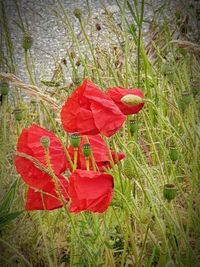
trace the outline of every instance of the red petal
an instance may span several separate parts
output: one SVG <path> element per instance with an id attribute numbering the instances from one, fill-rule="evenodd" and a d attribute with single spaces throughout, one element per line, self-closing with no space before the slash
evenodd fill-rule
<path id="1" fill-rule="evenodd" d="M 89 81 L 85 80 L 83 84 L 75 90 L 75 91 L 68 99 L 63 106 L 61 112 L 61 119 L 64 130 L 68 132 L 78 132 L 81 134 L 93 135 L 97 134 L 101 132 L 108 136 L 113 134 L 120 128 L 124 121 L 125 117 L 111 99 L 110 97 L 105 94 L 97 87 Z M 102 118 L 99 117 L 103 114 Z"/>
<path id="2" fill-rule="evenodd" d="M 70 211 L 73 212 L 87 211 L 98 212 L 104 212 L 108 207 L 111 202 L 112 198 L 113 188 L 113 177 L 109 174 L 104 174 L 96 172 L 89 172 L 81 170 L 77 170 L 69 177 L 69 195 L 71 199 Z"/>
<path id="3" fill-rule="evenodd" d="M 52 133 L 41 127 L 37 125 L 33 125 L 28 128 L 24 129 L 23 130 L 18 140 L 17 149 L 17 151 L 22 152 L 28 155 L 32 156 L 38 160 L 43 164 L 46 165 L 44 150 L 40 142 L 40 139 L 44 136 L 46 136 L 50 138 L 50 143 L 49 150 L 51 161 L 51 165 L 53 169 L 56 174 L 59 174 L 65 171 L 66 165 L 66 157 L 64 151 L 60 142 L 58 138 Z"/>
<path id="4" fill-rule="evenodd" d="M 33 210 L 51 210 L 59 208 L 63 206 L 62 201 L 60 201 L 60 198 L 55 189 L 55 184 L 51 181 L 42 189 L 44 190 L 40 192 L 35 189 L 31 188 L 29 188 L 27 192 L 26 205 L 26 210 L 32 211 Z M 64 177 L 60 176 L 59 175 L 58 180 L 60 194 L 62 194 L 63 200 L 66 201 L 68 200 L 68 183 Z"/>
<path id="5" fill-rule="evenodd" d="M 111 150 L 111 152 L 114 164 L 118 163 L 116 162 L 122 160 L 125 156 L 125 154 L 123 153 L 115 153 L 115 152 Z M 117 155 L 117 159 L 116 157 Z"/>
<path id="6" fill-rule="evenodd" d="M 116 133 L 121 127 L 125 120 L 125 116 L 121 113 L 117 107 L 115 109 L 111 109 L 104 107 L 102 109 L 102 105 L 98 103 L 92 103 L 91 105 L 91 109 L 93 114 L 94 120 L 96 125 L 99 130 L 99 132 L 104 134 L 105 136 L 109 137 Z"/>
<path id="7" fill-rule="evenodd" d="M 15 156 L 14 161 L 17 172 L 20 174 L 22 178 L 28 185 L 38 189 L 42 189 L 52 178 L 46 173 L 37 168 L 31 161 L 25 158 L 19 157 L 20 156 Z"/>
<path id="8" fill-rule="evenodd" d="M 19 137 L 17 147 L 17 151 L 25 154 L 32 157 L 38 161 L 42 166 L 46 167 L 46 163 L 44 149 L 40 142 L 41 137 L 46 136 L 50 137 L 50 144 L 49 149 L 50 159 L 51 165 L 54 171 L 58 175 L 64 171 L 65 171 L 67 162 L 66 157 L 61 144 L 57 137 L 56 137 L 50 132 L 36 125 L 32 125 L 30 128 L 24 129 Z M 22 177 L 27 184 L 36 188 L 41 189 L 52 179 L 48 174 L 44 172 L 40 169 L 30 160 L 19 156 L 15 156 L 15 165 L 18 172 Z"/>
<path id="9" fill-rule="evenodd" d="M 132 94 L 138 96 L 142 98 L 144 98 L 144 96 L 143 92 L 139 89 L 135 88 L 136 89 L 127 89 L 120 87 L 116 87 L 108 89 L 107 94 L 115 103 L 119 108 L 123 114 L 127 115 L 131 114 L 135 114 L 137 113 L 143 108 L 144 104 L 145 103 L 142 103 L 138 105 L 133 107 L 129 107 L 121 102 L 121 98 L 126 95 L 128 94 Z"/>

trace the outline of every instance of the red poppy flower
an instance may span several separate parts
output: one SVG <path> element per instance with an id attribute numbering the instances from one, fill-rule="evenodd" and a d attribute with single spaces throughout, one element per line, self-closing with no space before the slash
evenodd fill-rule
<path id="1" fill-rule="evenodd" d="M 59 190 L 60 191 L 56 192 L 55 185 L 53 181 L 48 182 L 43 188 L 43 190 L 37 191 L 39 190 L 30 187 L 28 188 L 26 198 L 26 210 L 32 211 L 33 210 L 51 210 L 59 208 L 63 206 L 62 201 L 60 198 L 60 193 L 64 201 L 68 201 L 69 197 L 68 196 L 68 183 L 64 177 L 60 176 L 59 177 L 57 181 L 58 183 Z"/>
<path id="2" fill-rule="evenodd" d="M 105 211 L 111 203 L 113 191 L 113 177 L 109 174 L 100 173 L 91 171 L 77 170 L 73 172 L 69 178 L 69 195 L 72 201 L 69 208 L 69 212 L 76 212 L 86 211 L 97 212 L 101 213 Z"/>
<path id="3" fill-rule="evenodd" d="M 105 94 L 97 87 L 94 84 L 87 80 L 85 80 L 81 86 L 77 88 L 73 94 L 69 97 L 62 108 L 61 113 L 61 119 L 64 130 L 70 133 L 77 132 L 80 134 L 91 135 L 102 133 L 108 137 L 112 135 L 119 130 L 125 120 L 125 117 L 109 96 Z"/>
<path id="4" fill-rule="evenodd" d="M 144 98 L 144 96 L 143 92 L 139 89 L 127 89 L 120 87 L 115 87 L 113 88 L 108 89 L 107 94 L 115 103 L 119 108 L 123 114 L 127 115 L 131 114 L 135 114 L 137 113 L 143 108 L 144 104 L 145 103 L 141 103 L 137 105 L 131 106 L 129 106 L 125 104 L 120 99 L 126 95 L 130 95 L 129 94 L 137 96 L 141 98 Z"/>
<path id="5" fill-rule="evenodd" d="M 48 136 L 50 139 L 49 152 L 52 169 L 53 169 L 55 174 L 58 175 L 65 171 L 67 162 L 66 157 L 61 144 L 57 137 L 56 137 L 50 132 L 36 125 L 32 125 L 32 126 L 28 128 L 23 130 L 18 140 L 17 151 L 25 154 L 25 157 L 15 156 L 15 165 L 18 172 L 22 178 L 28 185 L 37 189 L 41 189 L 52 180 L 51 176 L 45 170 L 47 166 L 46 165 L 44 150 L 39 140 L 44 136 Z M 33 162 L 30 157 L 35 161 Z"/>
<path id="6" fill-rule="evenodd" d="M 110 163 L 109 154 L 108 150 L 104 141 L 100 135 L 95 135 L 91 136 L 88 136 L 89 141 L 95 161 L 100 172 L 105 171 L 105 168 L 109 168 L 111 167 Z M 78 157 L 77 168 L 80 169 L 84 170 L 86 169 L 85 158 L 82 152 L 81 148 L 84 143 L 85 143 L 84 139 L 86 138 L 82 137 L 81 138 L 81 143 L 78 149 Z M 124 153 L 115 153 L 112 149 L 111 152 L 114 164 L 116 164 L 117 160 L 121 160 L 125 157 Z M 71 145 L 68 149 L 68 151 L 72 160 L 73 160 L 74 150 L 74 149 Z M 92 162 L 90 158 L 90 166 L 92 166 Z M 70 166 L 67 167 L 70 168 Z"/>

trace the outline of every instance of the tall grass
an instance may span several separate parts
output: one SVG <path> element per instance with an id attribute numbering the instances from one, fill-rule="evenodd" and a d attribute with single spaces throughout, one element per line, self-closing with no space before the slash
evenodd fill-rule
<path id="1" fill-rule="evenodd" d="M 116 151 L 120 150 L 126 152 L 126 159 L 113 168 L 112 172 L 115 182 L 115 189 L 113 201 L 109 209 L 103 214 L 82 213 L 78 215 L 69 214 L 65 208 L 50 212 L 37 212 L 25 213 L 1 231 L 1 237 L 0 242 L 3 249 L 0 257 L 0 261 L 3 266 L 143 266 L 199 266 L 199 231 L 200 227 L 199 192 L 199 128 L 198 124 L 199 108 L 199 93 L 191 82 L 193 78 L 199 87 L 199 73 L 200 69 L 196 56 L 187 52 L 180 51 L 170 42 L 172 37 L 167 25 L 152 43 L 155 61 L 151 62 L 143 44 L 142 29 L 145 2 L 132 1 L 116 2 L 121 9 L 122 23 L 119 27 L 108 12 L 106 16 L 106 25 L 119 42 L 115 45 L 110 45 L 109 50 L 105 50 L 97 45 L 88 33 L 90 17 L 82 17 L 77 21 L 80 25 L 80 32 L 76 34 L 73 25 L 74 18 L 70 19 L 69 12 L 64 6 L 62 1 L 58 0 L 57 6 L 50 10 L 55 18 L 65 26 L 72 42 L 70 49 L 66 49 L 66 60 L 70 67 L 71 75 L 80 80 L 73 79 L 72 83 L 52 88 L 54 97 L 42 94 L 49 87 L 39 83 L 41 93 L 37 87 L 30 87 L 36 83 L 31 78 L 34 71 L 28 63 L 28 54 L 26 54 L 26 66 L 31 85 L 27 87 L 10 79 L 12 90 L 16 90 L 17 85 L 31 95 L 37 95 L 38 103 L 32 102 L 26 110 L 25 118 L 19 123 L 19 131 L 32 123 L 41 123 L 48 129 L 52 129 L 66 146 L 66 136 L 60 131 L 61 127 L 58 118 L 59 112 L 55 105 L 60 106 L 81 80 L 86 77 L 90 79 L 104 90 L 113 85 L 123 86 L 128 88 L 141 87 L 145 93 L 146 99 L 145 107 L 139 114 L 128 118 L 127 123 L 121 131 L 106 142 Z M 7 117 L 1 116 L 1 122 L 6 118 L 6 131 L 1 127 L 0 171 L 2 192 L 6 190 L 16 175 L 12 160 L 18 135 L 17 126 L 12 113 L 14 106 L 11 96 L 7 104 Z M 168 203 L 163 196 L 163 188 L 166 183 L 174 184 L 178 190 L 178 194 L 174 200 Z M 20 181 L 14 208 L 22 209 L 24 204 L 26 186 Z M 136 131 L 132 137 L 129 132 L 129 120 L 133 117 L 136 122 Z M 7 59 L 12 65 L 11 45 L 7 43 L 8 52 Z M 173 148 L 179 156 L 174 161 L 170 155 Z M 127 176 L 126 163 L 128 159 L 131 170 L 131 176 Z M 186 90 L 191 98 L 187 103 L 183 94 Z M 8 42 L 8 25 L 5 24 L 5 36 Z M 87 0 L 88 13 L 92 11 Z M 132 17 L 128 20 L 126 15 L 128 11 Z M 164 49 L 161 44 L 166 37 L 166 41 Z M 5 114 L 5 105 L 1 105 L 1 108 Z M 63 69 L 67 68 L 60 63 Z M 85 44 L 84 49 L 80 44 Z"/>

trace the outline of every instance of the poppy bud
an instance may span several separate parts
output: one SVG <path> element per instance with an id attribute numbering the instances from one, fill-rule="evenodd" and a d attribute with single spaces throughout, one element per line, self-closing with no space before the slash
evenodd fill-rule
<path id="1" fill-rule="evenodd" d="M 82 152 L 83 154 L 86 158 L 90 157 L 91 153 L 91 147 L 89 143 L 85 143 L 87 144 L 83 144 L 82 148 Z"/>
<path id="2" fill-rule="evenodd" d="M 45 149 L 49 147 L 50 143 L 50 138 L 47 136 L 42 136 L 40 140 L 40 142 L 43 147 L 44 149 L 45 147 Z"/>
<path id="3" fill-rule="evenodd" d="M 126 95 L 121 98 L 121 102 L 126 105 L 129 106 L 136 106 L 144 102 L 144 99 L 136 95 L 130 94 L 128 94 Z"/>
<path id="4" fill-rule="evenodd" d="M 135 120 L 130 120 L 129 123 L 130 130 L 132 137 L 133 135 L 137 130 L 138 128 L 137 122 L 136 124 Z"/>
<path id="5" fill-rule="evenodd" d="M 176 161 L 178 158 L 178 153 L 176 148 L 175 147 L 171 147 L 169 153 L 170 158 L 172 161 Z"/>
<path id="6" fill-rule="evenodd" d="M 33 42 L 33 38 L 29 35 L 24 35 L 22 43 L 23 48 L 26 50 L 30 49 L 32 46 Z"/>
<path id="7" fill-rule="evenodd" d="M 82 15 L 82 10 L 78 8 L 77 7 L 74 11 L 74 14 L 76 18 L 80 20 Z"/>
<path id="8" fill-rule="evenodd" d="M 175 198 L 176 196 L 177 190 L 174 184 L 166 184 L 164 185 L 163 194 L 165 199 L 169 201 L 167 202 L 169 202 Z"/>
<path id="9" fill-rule="evenodd" d="M 9 83 L 5 82 L 2 82 L 0 85 L 0 89 L 1 95 L 7 96 L 6 95 L 8 94 L 9 90 Z"/>
<path id="10" fill-rule="evenodd" d="M 21 121 L 23 118 L 23 110 L 18 108 L 19 109 L 16 109 L 14 110 L 14 114 L 16 121 Z"/>
<path id="11" fill-rule="evenodd" d="M 70 135 L 70 141 L 71 145 L 75 148 L 78 148 L 80 144 L 81 138 L 80 140 L 80 135 L 78 133 L 74 133 Z"/>
<path id="12" fill-rule="evenodd" d="M 134 173 L 134 168 L 130 157 L 129 156 L 125 158 L 123 166 L 123 171 L 124 173 L 128 179 L 132 179 L 134 177 L 135 171 Z"/>

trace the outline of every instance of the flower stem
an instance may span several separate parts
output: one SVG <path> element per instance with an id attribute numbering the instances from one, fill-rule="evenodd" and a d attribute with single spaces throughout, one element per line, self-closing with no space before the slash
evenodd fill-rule
<path id="1" fill-rule="evenodd" d="M 31 72 L 28 60 L 28 50 L 25 49 L 24 52 L 24 56 L 26 68 L 29 76 L 29 78 L 32 84 L 34 85 L 35 83 Z"/>
<path id="2" fill-rule="evenodd" d="M 74 148 L 74 160 L 73 171 L 75 171 L 77 167 L 78 153 L 78 148 Z"/>
<path id="3" fill-rule="evenodd" d="M 89 164 L 90 166 L 89 161 L 89 157 L 87 157 L 86 159 L 85 157 L 86 166 L 86 170 L 89 171 L 90 169 L 90 168 Z"/>

